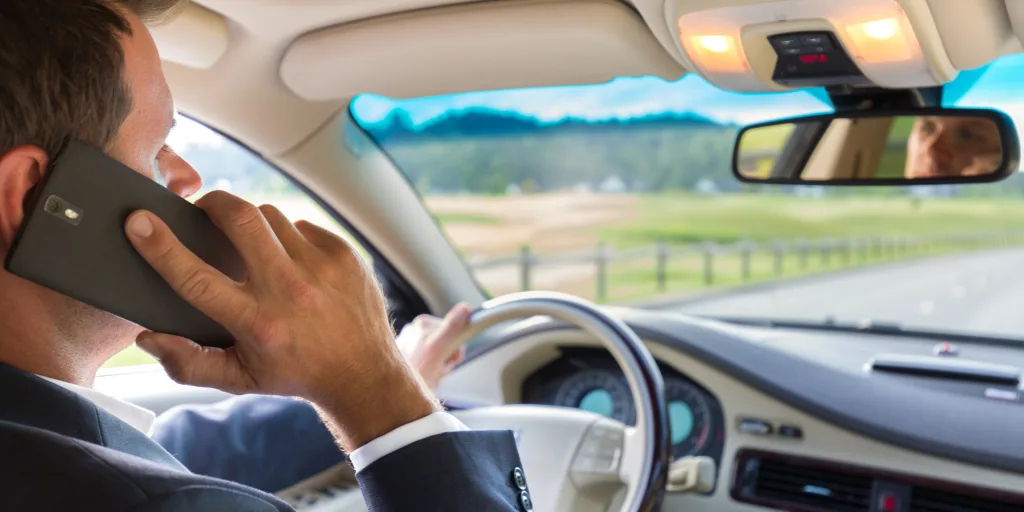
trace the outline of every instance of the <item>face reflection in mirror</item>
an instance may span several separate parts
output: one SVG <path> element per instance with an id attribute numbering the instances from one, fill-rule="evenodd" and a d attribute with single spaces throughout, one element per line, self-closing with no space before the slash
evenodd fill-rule
<path id="1" fill-rule="evenodd" d="M 988 175 L 996 172 L 1002 162 L 1002 150 L 998 128 L 992 120 L 982 118 L 935 116 L 921 116 L 915 121 L 907 143 L 907 156 L 904 173 L 907 179 L 921 179 Z"/>

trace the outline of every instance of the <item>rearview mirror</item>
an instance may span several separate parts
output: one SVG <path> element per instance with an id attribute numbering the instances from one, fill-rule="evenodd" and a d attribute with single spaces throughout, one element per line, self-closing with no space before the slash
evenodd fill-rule
<path id="1" fill-rule="evenodd" d="M 739 133 L 733 155 L 733 171 L 742 182 L 755 183 L 833 185 L 912 185 L 950 183 L 976 183 L 1000 181 L 1019 169 L 1020 148 L 1017 132 L 1010 117 L 997 111 L 930 108 L 903 112 L 863 112 L 843 113 L 783 120 L 746 127 Z"/>

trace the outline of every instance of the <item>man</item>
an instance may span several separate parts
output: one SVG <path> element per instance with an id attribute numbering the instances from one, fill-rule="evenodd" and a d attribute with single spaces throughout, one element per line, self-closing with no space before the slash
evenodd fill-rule
<path id="1" fill-rule="evenodd" d="M 935 178 L 985 175 L 994 173 L 1002 161 L 1001 137 L 995 124 L 990 119 L 978 118 L 943 116 L 919 116 L 914 124 L 907 145 L 907 156 L 904 175 L 909 179 Z"/>
<path id="2" fill-rule="evenodd" d="M 381 291 L 367 266 L 343 240 L 309 223 L 292 224 L 273 206 L 255 207 L 230 194 L 214 192 L 197 202 L 236 246 L 247 266 L 247 281 L 235 283 L 202 262 L 181 245 L 160 219 L 146 210 L 132 213 L 125 225 L 127 239 L 184 299 L 224 326 L 237 338 L 229 350 L 208 349 L 177 337 L 152 332 L 4 272 L 0 272 L 0 387 L 0 451 L 3 455 L 3 507 L 8 510 L 289 510 L 286 504 L 256 489 L 188 473 L 172 456 L 131 425 L 131 408 L 89 389 L 101 364 L 133 341 L 156 357 L 175 381 L 232 392 L 292 396 L 311 402 L 351 460 L 370 510 L 515 510 L 530 506 L 511 432 L 471 432 L 444 411 L 428 388 L 404 360 L 394 340 Z M 168 0 L 4 0 L 0 5 L 0 246 L 6 254 L 24 218 L 26 199 L 69 140 L 79 138 L 148 177 L 162 176 L 170 190 L 187 197 L 201 184 L 195 171 L 165 146 L 173 121 L 174 108 L 155 45 L 144 23 L 165 16 L 176 2 Z"/>

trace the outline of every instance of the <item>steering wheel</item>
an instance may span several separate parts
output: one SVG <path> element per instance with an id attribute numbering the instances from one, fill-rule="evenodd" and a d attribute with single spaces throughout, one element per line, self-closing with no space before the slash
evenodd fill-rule
<path id="1" fill-rule="evenodd" d="M 603 313 L 593 304 L 570 295 L 545 292 L 521 292 L 487 301 L 471 315 L 468 328 L 462 334 L 456 347 L 497 323 L 539 315 L 551 317 L 574 324 L 602 342 L 625 374 L 637 412 L 635 427 L 583 410 L 534 405 L 508 405 L 468 409 L 454 413 L 472 429 L 511 429 L 516 435 L 533 509 L 538 512 L 573 510 L 603 510 L 624 484 L 627 488 L 621 511 L 626 512 L 644 512 L 654 510 L 663 498 L 671 457 L 671 442 L 663 379 L 653 357 L 638 336 L 624 323 Z"/>

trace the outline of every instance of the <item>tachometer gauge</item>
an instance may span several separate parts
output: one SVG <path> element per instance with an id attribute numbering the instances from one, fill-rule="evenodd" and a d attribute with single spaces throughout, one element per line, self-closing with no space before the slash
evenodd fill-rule
<path id="1" fill-rule="evenodd" d="M 687 382 L 676 379 L 665 379 L 671 433 L 673 458 L 677 459 L 683 457 L 698 454 L 707 443 L 712 431 L 712 418 L 707 401 L 702 392 Z"/>
<path id="2" fill-rule="evenodd" d="M 555 403 L 560 406 L 576 408 L 596 413 L 616 420 L 626 424 L 633 424 L 635 415 L 629 389 L 624 379 L 609 371 L 598 369 L 589 369 L 578 372 L 564 381 L 555 392 Z"/>

